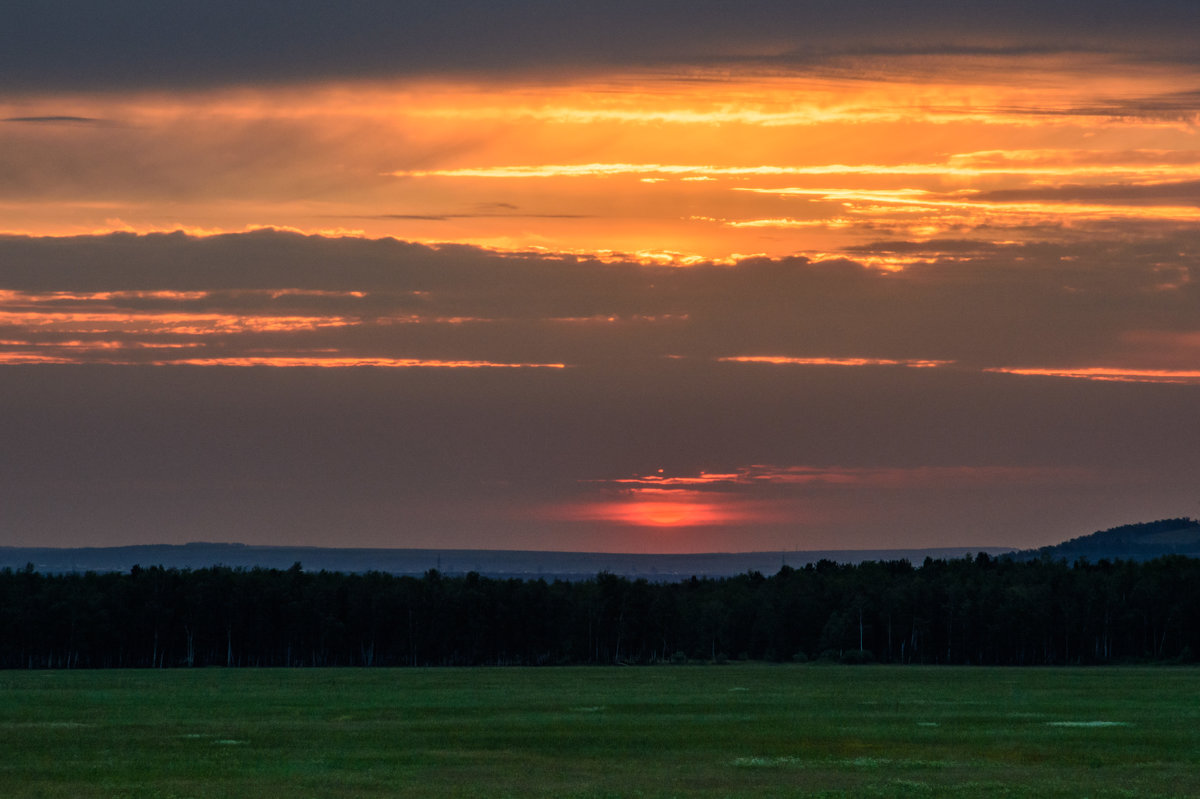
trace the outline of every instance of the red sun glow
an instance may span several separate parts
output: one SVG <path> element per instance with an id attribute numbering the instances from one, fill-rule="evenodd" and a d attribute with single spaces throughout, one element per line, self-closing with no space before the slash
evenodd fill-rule
<path id="1" fill-rule="evenodd" d="M 657 489 L 645 489 L 607 500 L 589 502 L 560 509 L 554 515 L 572 520 L 593 520 L 640 527 L 675 528 L 724 525 L 762 519 L 766 516 L 760 508 L 750 508 L 746 503 L 727 496 L 694 491 L 664 491 Z"/>
<path id="2" fill-rule="evenodd" d="M 680 527 L 716 524 L 727 520 L 730 514 L 711 503 L 636 500 L 628 503 L 613 503 L 607 510 L 607 515 L 610 520 L 633 525 L 659 527 Z"/>

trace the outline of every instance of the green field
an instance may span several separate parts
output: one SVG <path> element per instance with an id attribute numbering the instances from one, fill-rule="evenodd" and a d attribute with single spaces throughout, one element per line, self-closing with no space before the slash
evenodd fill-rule
<path id="1" fill-rule="evenodd" d="M 685 796 L 1200 796 L 1200 669 L 1038 669 L 736 665 L 599 668 L 78 671 L 0 672 L 0 797 L 292 797 L 490 796 L 654 797 Z"/>

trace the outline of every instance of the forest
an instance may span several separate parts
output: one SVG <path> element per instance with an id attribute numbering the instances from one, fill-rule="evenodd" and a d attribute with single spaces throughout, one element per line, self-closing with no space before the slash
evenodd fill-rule
<path id="1" fill-rule="evenodd" d="M 1046 557 L 1025 561 L 981 554 L 961 559 L 840 564 L 826 561 L 765 576 L 757 571 L 728 578 L 656 583 L 604 573 L 576 582 L 487 578 L 474 573 L 449 577 L 432 570 L 420 577 L 381 573 L 308 572 L 298 563 L 289 569 L 135 567 L 122 573 L 42 574 L 30 567 L 0 571 L 0 668 L 242 667 L 638 664 L 741 660 L 1023 665 L 1190 662 L 1200 650 L 1200 560 L 1174 555 L 1140 563 L 1126 560 L 1070 563 Z"/>

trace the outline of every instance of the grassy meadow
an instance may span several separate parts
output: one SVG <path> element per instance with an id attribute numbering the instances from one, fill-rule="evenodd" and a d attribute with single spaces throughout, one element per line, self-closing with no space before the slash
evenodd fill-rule
<path id="1" fill-rule="evenodd" d="M 721 666 L 423 669 L 52 671 L 0 672 L 0 797 L 441 797 L 1034 796 L 1200 796 L 1200 671 L 1186 668 L 1029 669 L 733 664 Z"/>

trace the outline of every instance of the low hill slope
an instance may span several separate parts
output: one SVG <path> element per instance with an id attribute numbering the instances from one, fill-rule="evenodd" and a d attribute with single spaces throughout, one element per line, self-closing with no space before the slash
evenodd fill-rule
<path id="1" fill-rule="evenodd" d="M 1181 517 L 1115 527 L 1072 539 L 1059 544 L 1021 552 L 1017 556 L 1024 559 L 1046 556 L 1071 560 L 1083 558 L 1093 562 L 1103 559 L 1144 561 L 1167 555 L 1183 555 L 1200 558 L 1200 521 L 1185 517 Z"/>

